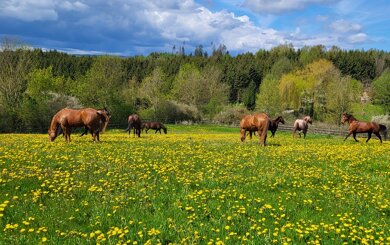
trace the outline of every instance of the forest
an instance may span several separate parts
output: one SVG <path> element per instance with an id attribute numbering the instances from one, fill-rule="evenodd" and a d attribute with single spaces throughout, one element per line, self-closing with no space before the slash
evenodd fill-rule
<path id="1" fill-rule="evenodd" d="M 13 41 L 2 40 L 0 54 L 0 132 L 46 132 L 52 116 L 61 108 L 106 107 L 112 114 L 110 125 L 117 128 L 126 125 L 126 117 L 132 113 L 138 113 L 142 118 L 170 123 L 181 121 L 206 121 L 224 124 L 236 123 L 243 114 L 257 112 L 265 112 L 272 117 L 288 112 L 293 116 L 310 115 L 317 121 L 335 124 L 339 123 L 341 113 L 348 111 L 368 120 L 375 115 L 382 115 L 390 112 L 390 53 L 378 50 L 343 50 L 337 47 L 309 46 L 298 49 L 289 44 L 278 46 L 268 50 L 260 49 L 255 53 L 247 53 L 231 56 L 224 45 L 215 46 L 209 55 L 200 44 L 193 52 L 184 52 L 184 47 L 180 47 L 177 52 L 165 53 L 152 53 L 146 56 L 121 57 L 108 55 L 92 56 L 77 56 L 53 50 L 46 51 Z"/>

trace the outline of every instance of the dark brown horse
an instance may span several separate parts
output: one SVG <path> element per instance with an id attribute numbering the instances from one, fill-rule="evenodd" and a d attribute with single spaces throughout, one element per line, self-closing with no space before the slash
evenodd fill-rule
<path id="1" fill-rule="evenodd" d="M 160 132 L 161 135 L 161 129 L 163 129 L 164 133 L 167 134 L 167 129 L 162 123 L 158 122 L 144 122 L 146 123 L 142 123 L 142 129 L 145 129 L 146 134 L 150 128 L 151 129 L 156 130 L 155 133 Z"/>
<path id="2" fill-rule="evenodd" d="M 285 122 L 282 116 L 278 116 L 278 117 L 272 120 L 270 120 L 269 128 L 268 128 L 271 132 L 271 137 L 275 137 L 274 136 L 278 128 L 279 123 L 285 124 Z"/>
<path id="3" fill-rule="evenodd" d="M 86 108 L 77 110 L 65 108 L 55 114 L 52 119 L 48 132 L 50 141 L 54 141 L 58 134 L 64 133 L 65 141 L 71 141 L 71 129 L 78 127 L 84 127 L 91 131 L 93 139 L 95 142 L 100 140 L 99 137 L 100 132 L 104 132 L 108 124 L 110 117 L 109 111 L 103 110 L 98 110 L 91 108 Z"/>
<path id="4" fill-rule="evenodd" d="M 308 130 L 308 125 L 309 123 L 312 124 L 312 120 L 310 116 L 306 116 L 302 119 L 297 119 L 294 123 L 293 132 L 293 136 L 295 139 L 296 131 L 302 131 L 304 135 L 304 139 L 306 136 L 306 134 Z M 301 135 L 299 132 L 299 136 L 301 137 Z"/>
<path id="5" fill-rule="evenodd" d="M 266 114 L 262 113 L 258 114 L 252 115 L 247 115 L 241 120 L 240 125 L 241 141 L 244 142 L 246 137 L 246 132 L 248 131 L 250 132 L 257 131 L 260 139 L 260 144 L 264 146 L 266 145 L 267 132 L 269 125 L 269 118 Z"/>
<path id="6" fill-rule="evenodd" d="M 347 122 L 349 123 L 349 132 L 347 136 L 345 137 L 344 141 L 352 134 L 355 141 L 358 142 L 356 138 L 356 134 L 359 133 L 368 133 L 368 138 L 366 141 L 367 143 L 370 139 L 373 132 L 379 139 L 382 144 L 382 139 L 380 135 L 381 130 L 382 131 L 384 135 L 385 140 L 386 140 L 387 134 L 387 129 L 385 125 L 379 124 L 375 122 L 361 122 L 359 121 L 350 114 L 346 113 L 343 113 L 341 118 L 341 122 L 343 125 L 346 121 Z"/>
<path id="7" fill-rule="evenodd" d="M 139 138 L 141 133 L 141 129 L 142 123 L 140 118 L 137 114 L 133 114 L 128 117 L 128 127 L 124 130 L 125 132 L 128 131 L 130 137 L 130 133 L 133 128 L 134 130 L 134 138 L 136 134 L 137 134 Z"/>

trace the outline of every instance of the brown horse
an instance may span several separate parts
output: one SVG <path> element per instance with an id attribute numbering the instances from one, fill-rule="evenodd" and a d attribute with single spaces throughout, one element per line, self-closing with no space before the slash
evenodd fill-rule
<path id="1" fill-rule="evenodd" d="M 344 141 L 352 134 L 355 141 L 358 142 L 356 138 L 356 134 L 359 133 L 368 133 L 368 138 L 366 141 L 367 143 L 370 139 L 373 132 L 379 139 L 382 144 L 382 139 L 380 135 L 381 130 L 382 131 L 384 135 L 385 140 L 386 140 L 387 134 L 387 129 L 385 125 L 379 124 L 375 122 L 361 122 L 359 121 L 350 114 L 346 113 L 343 113 L 341 119 L 341 123 L 343 124 L 346 122 L 350 123 L 349 124 L 349 132 L 347 136 L 345 137 Z"/>
<path id="2" fill-rule="evenodd" d="M 128 127 L 124 130 L 125 132 L 128 131 L 129 133 L 129 138 L 130 136 L 131 129 L 134 129 L 134 138 L 136 134 L 137 134 L 139 138 L 141 133 L 141 129 L 142 123 L 140 118 L 137 114 L 133 114 L 128 117 Z"/>
<path id="3" fill-rule="evenodd" d="M 278 128 L 279 123 L 285 124 L 285 122 L 282 116 L 278 116 L 278 117 L 272 120 L 270 120 L 270 122 L 268 130 L 272 131 L 271 132 L 271 137 L 275 137 L 274 136 Z M 251 140 L 252 138 L 252 133 L 255 134 L 257 130 L 257 129 L 252 131 L 250 130 L 248 131 L 250 138 Z"/>
<path id="4" fill-rule="evenodd" d="M 100 121 L 101 125 L 102 125 L 108 121 L 111 117 L 111 114 L 106 108 L 105 106 L 103 109 L 99 109 L 96 111 L 100 112 L 101 116 Z M 80 135 L 80 137 L 84 135 L 88 134 L 88 130 L 93 136 L 93 130 L 89 130 L 89 128 L 85 126 L 84 128 L 84 132 Z"/>
<path id="5" fill-rule="evenodd" d="M 278 117 L 272 120 L 270 120 L 269 128 L 268 128 L 271 132 L 271 137 L 275 137 L 274 136 L 278 128 L 279 123 L 285 124 L 285 122 L 282 116 L 278 116 Z"/>
<path id="6" fill-rule="evenodd" d="M 52 119 L 48 132 L 50 141 L 54 141 L 57 136 L 63 131 L 65 137 L 65 141 L 71 141 L 71 128 L 80 127 L 84 127 L 91 131 L 93 139 L 95 142 L 100 140 L 99 137 L 100 132 L 104 132 L 108 124 L 110 117 L 110 115 L 108 111 L 104 109 L 102 110 L 98 110 L 91 108 L 86 108 L 77 110 L 65 108 L 55 114 Z"/>
<path id="7" fill-rule="evenodd" d="M 142 129 L 145 129 L 146 134 L 147 133 L 149 129 L 153 129 L 156 130 L 155 133 L 160 132 L 161 135 L 161 129 L 163 129 L 164 133 L 167 134 L 167 129 L 162 123 L 158 122 L 147 122 L 142 124 Z"/>
<path id="8" fill-rule="evenodd" d="M 293 133 L 293 137 L 295 138 L 296 133 L 297 129 L 298 131 L 302 131 L 305 139 L 308 128 L 308 125 L 309 123 L 312 124 L 312 120 L 310 116 L 306 116 L 302 119 L 298 119 L 294 122 Z M 299 132 L 299 136 L 301 137 L 301 135 Z"/>
<path id="9" fill-rule="evenodd" d="M 252 115 L 247 115 L 241 120 L 240 125 L 241 141 L 244 142 L 246 137 L 246 132 L 248 131 L 250 132 L 257 131 L 260 139 L 260 144 L 264 146 L 266 145 L 267 132 L 269 125 L 269 118 L 266 114 L 262 113 L 258 114 Z"/>

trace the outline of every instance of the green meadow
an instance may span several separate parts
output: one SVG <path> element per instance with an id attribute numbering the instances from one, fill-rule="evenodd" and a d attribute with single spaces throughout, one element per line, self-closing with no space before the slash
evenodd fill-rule
<path id="1" fill-rule="evenodd" d="M 93 143 L 91 135 L 80 137 L 73 133 L 71 143 L 66 143 L 62 136 L 50 143 L 47 134 L 0 134 L 0 244 L 252 244 L 390 244 L 390 238 L 390 175 L 390 141 L 380 144 L 376 137 L 366 144 L 362 139 L 358 144 L 351 138 L 344 142 L 342 137 L 327 136 L 308 134 L 306 139 L 300 138 L 293 139 L 290 132 L 277 132 L 275 138 L 268 137 L 266 147 L 260 147 L 258 136 L 241 144 L 239 129 L 219 126 L 182 126 L 168 125 L 168 134 L 155 134 L 151 131 L 140 138 L 135 138 L 119 130 L 109 130 L 100 137 L 101 143 Z"/>

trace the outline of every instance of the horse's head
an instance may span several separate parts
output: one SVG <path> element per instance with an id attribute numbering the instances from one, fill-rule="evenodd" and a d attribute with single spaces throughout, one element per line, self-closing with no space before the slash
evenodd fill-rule
<path id="1" fill-rule="evenodd" d="M 55 128 L 49 128 L 48 132 L 49 136 L 49 140 L 52 142 L 54 141 L 59 134 L 63 133 L 61 126 L 58 123 Z"/>
<path id="2" fill-rule="evenodd" d="M 351 115 L 345 112 L 344 112 L 341 117 L 341 124 L 343 124 L 348 121 L 349 121 L 349 120 L 351 116 Z"/>
<path id="3" fill-rule="evenodd" d="M 55 131 L 49 129 L 48 131 L 49 137 L 49 139 L 52 143 L 54 141 L 57 136 L 55 133 Z"/>
<path id="4" fill-rule="evenodd" d="M 164 127 L 163 130 L 166 135 L 167 133 L 167 128 Z"/>
<path id="5" fill-rule="evenodd" d="M 111 113 L 105 108 L 103 109 L 97 110 L 97 114 L 100 116 L 100 120 L 103 124 L 100 131 L 104 132 L 108 124 L 111 117 Z"/>
<path id="6" fill-rule="evenodd" d="M 312 124 L 312 120 L 310 116 L 305 116 L 304 118 L 304 122 L 305 121 L 308 123 Z"/>
<path id="7" fill-rule="evenodd" d="M 285 124 L 285 122 L 282 116 L 277 117 L 279 118 L 279 122 L 283 124 Z"/>

